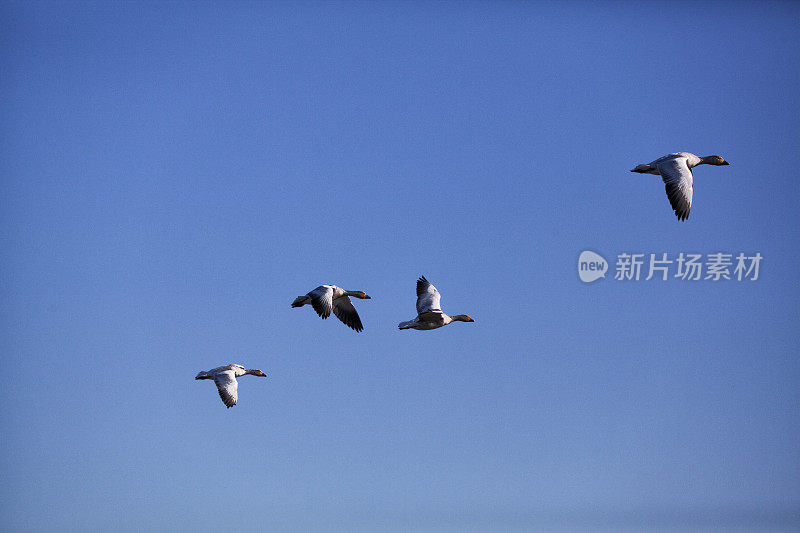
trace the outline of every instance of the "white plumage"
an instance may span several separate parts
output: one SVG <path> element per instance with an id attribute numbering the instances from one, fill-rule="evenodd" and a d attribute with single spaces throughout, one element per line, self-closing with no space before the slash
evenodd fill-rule
<path id="1" fill-rule="evenodd" d="M 455 321 L 474 322 L 474 320 L 467 315 L 461 315 L 449 316 L 442 311 L 440 303 L 441 299 L 439 291 L 423 276 L 418 279 L 416 288 L 417 298 L 416 307 L 418 316 L 410 321 L 402 322 L 398 325 L 399 330 L 408 329 L 427 330 L 439 328 Z"/>
<path id="2" fill-rule="evenodd" d="M 362 291 L 348 291 L 334 285 L 322 285 L 302 296 L 298 296 L 291 305 L 294 308 L 310 304 L 321 318 L 325 319 L 329 317 L 332 312 L 344 324 L 358 332 L 363 330 L 362 322 L 356 310 L 349 297 L 352 296 L 361 299 L 372 299 Z"/>
<path id="3" fill-rule="evenodd" d="M 660 175 L 664 182 L 667 195 L 671 205 L 678 219 L 683 220 L 688 218 L 692 203 L 693 193 L 693 173 L 692 168 L 700 164 L 723 165 L 730 165 L 722 157 L 715 155 L 700 157 L 687 152 L 679 152 L 666 155 L 647 164 L 639 164 L 630 172 L 644 173 Z"/>
<path id="4" fill-rule="evenodd" d="M 208 371 L 202 371 L 197 374 L 196 380 L 210 379 L 214 380 L 223 403 L 229 408 L 236 404 L 238 399 L 238 383 L 237 378 L 247 374 L 263 377 L 267 377 L 261 370 L 253 369 L 247 369 L 243 366 L 238 364 L 230 364 L 212 369 Z"/>

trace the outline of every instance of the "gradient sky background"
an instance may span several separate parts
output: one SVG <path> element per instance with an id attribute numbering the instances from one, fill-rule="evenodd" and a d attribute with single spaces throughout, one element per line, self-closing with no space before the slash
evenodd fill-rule
<path id="1" fill-rule="evenodd" d="M 800 4 L 791 2 L 644 3 L 380 2 L 175 3 L 1 2 L 0 7 L 0 129 L 0 363 L 2 371 L 0 530 L 17 531 L 264 530 L 419 531 L 796 531 L 800 526 L 800 180 Z M 762 253 L 758 281 L 579 281 L 575 263 L 582 249 L 597 250 L 613 263 L 618 253 Z M 732 165 L 696 169 L 693 212 L 686 223 L 676 220 L 658 177 L 629 173 L 635 165 L 681 150 L 724 156 Z M 321 321 L 310 308 L 290 309 L 291 300 L 325 282 L 367 291 L 374 299 L 355 302 L 366 329 L 358 335 L 334 319 Z M 397 331 L 397 323 L 414 317 L 415 279 L 423 273 L 440 289 L 445 312 L 470 314 L 476 321 L 427 332 Z M 211 382 L 194 381 L 196 372 L 232 362 L 263 369 L 270 379 L 241 378 L 239 406 L 225 410 Z"/>

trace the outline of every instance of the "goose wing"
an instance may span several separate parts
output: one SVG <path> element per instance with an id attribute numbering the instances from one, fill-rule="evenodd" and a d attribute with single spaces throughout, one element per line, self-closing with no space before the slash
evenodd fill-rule
<path id="1" fill-rule="evenodd" d="M 359 316 L 349 297 L 347 296 L 343 296 L 333 301 L 333 312 L 337 318 L 344 323 L 344 324 L 358 332 L 363 331 L 363 326 Z"/>
<path id="2" fill-rule="evenodd" d="M 238 383 L 233 369 L 215 373 L 214 379 L 220 396 L 224 404 L 229 408 L 236 404 L 238 399 Z"/>
<path id="3" fill-rule="evenodd" d="M 319 316 L 324 319 L 328 318 L 330 316 L 333 306 L 333 296 L 334 290 L 333 286 L 323 285 L 308 293 L 308 295 L 311 299 L 312 306 Z"/>
<path id="4" fill-rule="evenodd" d="M 693 181 L 692 172 L 688 165 L 686 158 L 681 157 L 664 160 L 657 165 L 658 170 L 664 182 L 667 195 L 671 205 L 677 217 L 681 220 L 685 220 L 689 215 L 693 194 Z"/>
<path id="5" fill-rule="evenodd" d="M 416 306 L 418 315 L 432 311 L 441 312 L 440 305 L 441 296 L 437 289 L 423 276 L 418 279 L 416 288 L 417 298 Z"/>

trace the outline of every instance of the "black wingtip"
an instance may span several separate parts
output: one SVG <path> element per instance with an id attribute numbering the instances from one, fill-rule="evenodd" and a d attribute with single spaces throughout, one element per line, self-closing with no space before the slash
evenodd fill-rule
<path id="1" fill-rule="evenodd" d="M 676 215 L 679 221 L 683 221 L 687 220 L 689 216 L 689 212 L 681 213 L 677 211 L 675 211 L 675 215 Z"/>
<path id="2" fill-rule="evenodd" d="M 363 325 L 359 317 L 356 316 L 350 323 L 345 324 L 356 332 L 360 332 L 364 330 Z"/>

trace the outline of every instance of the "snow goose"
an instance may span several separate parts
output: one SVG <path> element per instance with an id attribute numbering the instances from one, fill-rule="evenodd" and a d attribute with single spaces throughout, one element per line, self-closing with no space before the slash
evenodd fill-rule
<path id="1" fill-rule="evenodd" d="M 247 369 L 241 365 L 237 364 L 230 364 L 224 366 L 218 367 L 208 371 L 202 371 L 197 374 L 195 380 L 212 379 L 215 381 L 219 394 L 224 404 L 229 408 L 237 403 L 238 395 L 238 383 L 236 378 L 248 374 L 261 377 L 267 377 L 261 370 L 253 369 Z"/>
<path id="2" fill-rule="evenodd" d="M 467 315 L 456 315 L 451 317 L 441 311 L 440 306 L 441 296 L 437 289 L 423 276 L 418 279 L 416 288 L 417 298 L 416 305 L 418 316 L 411 321 L 401 322 L 398 326 L 400 330 L 406 329 L 429 330 L 439 328 L 455 321 L 470 322 L 475 321 Z"/>
<path id="3" fill-rule="evenodd" d="M 334 285 L 323 285 L 302 296 L 298 296 L 290 306 L 294 308 L 310 304 L 322 319 L 329 318 L 331 311 L 343 323 L 357 332 L 363 331 L 363 326 L 359 316 L 349 297 L 353 297 L 361 299 L 372 299 L 364 291 L 348 291 Z"/>
<path id="4" fill-rule="evenodd" d="M 672 207 L 679 220 L 684 220 L 688 218 L 692 203 L 693 189 L 693 175 L 692 168 L 701 164 L 707 164 L 719 166 L 730 165 L 721 156 L 715 155 L 701 157 L 685 152 L 679 152 L 666 155 L 647 164 L 637 165 L 631 172 L 654 174 L 661 176 L 665 184 L 666 192 Z"/>

